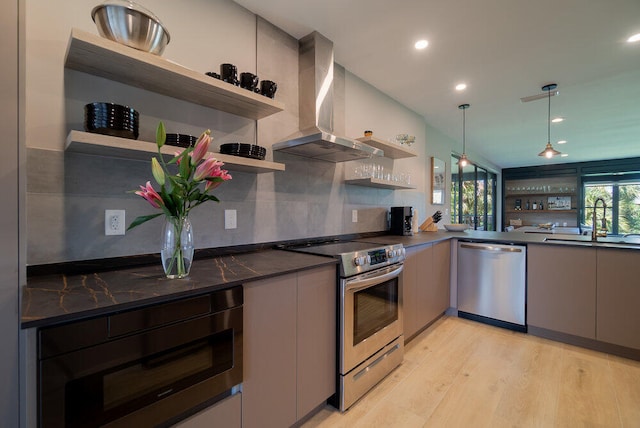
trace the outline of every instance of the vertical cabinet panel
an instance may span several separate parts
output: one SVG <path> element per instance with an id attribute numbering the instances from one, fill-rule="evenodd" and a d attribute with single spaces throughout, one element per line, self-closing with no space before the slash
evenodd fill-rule
<path id="1" fill-rule="evenodd" d="M 277 428 L 290 426 L 328 399 L 336 391 L 336 321 L 337 293 L 335 264 L 297 273 L 249 283 L 244 285 L 244 376 L 242 398 L 243 428 Z"/>
<path id="2" fill-rule="evenodd" d="M 416 302 L 418 293 L 417 275 L 418 261 L 418 247 L 406 248 L 406 256 L 404 264 L 404 268 L 402 276 L 403 280 L 403 326 L 405 341 L 412 337 L 419 329 L 418 311 Z"/>
<path id="3" fill-rule="evenodd" d="M 596 338 L 601 341 L 631 348 L 640 349 L 640 264 L 638 264 L 638 252 L 634 250 L 597 249 L 597 327 Z"/>
<path id="4" fill-rule="evenodd" d="M 451 259 L 451 241 L 448 240 L 438 243 L 433 246 L 433 289 L 430 306 L 430 322 L 437 318 L 449 308 L 450 298 L 450 281 Z"/>
<path id="5" fill-rule="evenodd" d="M 173 428 L 193 428 L 214 427 L 237 428 L 241 428 L 241 394 L 235 394 L 196 414 L 176 424 Z"/>
<path id="6" fill-rule="evenodd" d="M 529 325 L 592 339 L 596 339 L 596 249 L 588 248 L 545 245 L 528 245 L 527 285 L 527 317 Z"/>
<path id="7" fill-rule="evenodd" d="M 436 244 L 430 244 L 407 248 L 403 276 L 403 307 L 405 340 L 412 338 L 419 331 L 439 317 L 449 306 L 450 284 L 450 241 L 447 240 Z"/>
<path id="8" fill-rule="evenodd" d="M 417 262 L 416 280 L 417 286 L 415 305 L 414 310 L 417 312 L 418 330 L 422 329 L 425 326 L 435 317 L 434 292 L 435 286 L 435 279 L 433 275 L 433 244 L 419 247 L 416 260 Z"/>
<path id="9" fill-rule="evenodd" d="M 337 300 L 336 271 L 334 266 L 301 272 L 298 275 L 297 338 L 297 415 L 298 419 L 302 418 L 336 392 L 336 322 L 337 318 L 336 309 Z"/>
<path id="10" fill-rule="evenodd" d="M 244 428 L 277 428 L 291 426 L 296 420 L 296 308 L 297 302 L 296 291 L 297 283 L 296 274 L 292 274 L 245 284 L 244 291 L 244 329 L 243 338 L 244 368 L 242 417 Z"/>

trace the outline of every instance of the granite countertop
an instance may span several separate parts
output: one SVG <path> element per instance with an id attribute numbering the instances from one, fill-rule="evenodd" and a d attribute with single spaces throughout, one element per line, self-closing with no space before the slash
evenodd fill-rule
<path id="1" fill-rule="evenodd" d="M 38 327 L 95 316 L 205 293 L 257 280 L 327 265 L 337 265 L 337 259 L 306 254 L 276 250 L 260 251 L 195 260 L 188 278 L 172 280 L 166 279 L 161 264 L 157 265 L 115 270 L 97 273 L 72 275 L 57 274 L 31 277 L 23 288 L 21 328 Z"/>
<path id="2" fill-rule="evenodd" d="M 378 236 L 370 238 L 362 239 L 360 241 L 370 242 L 384 244 L 400 243 L 406 248 L 434 243 L 455 238 L 462 239 L 479 240 L 497 242 L 520 243 L 543 243 L 546 236 L 536 233 L 535 234 L 511 232 L 500 232 L 478 231 L 450 232 L 442 229 L 435 232 L 422 232 L 409 236 L 400 236 L 394 235 Z"/>
<path id="3" fill-rule="evenodd" d="M 498 232 L 469 230 L 462 232 L 451 232 L 442 230 L 435 232 L 420 232 L 411 236 L 388 235 L 359 239 L 359 241 L 386 244 L 400 243 L 407 248 L 422 245 L 435 243 L 453 238 L 476 241 L 482 241 L 499 243 L 565 245 L 573 246 L 640 250 L 640 241 L 639 237 L 618 238 L 614 237 L 598 238 L 598 242 L 592 242 L 590 236 L 583 236 L 572 234 L 533 233 L 512 231 L 513 232 Z"/>
<path id="4" fill-rule="evenodd" d="M 21 327 L 26 328 L 38 327 L 131 309 L 137 307 L 174 300 L 178 298 L 201 294 L 257 280 L 322 266 L 337 264 L 337 259 L 274 249 L 219 256 L 195 260 L 189 277 L 181 280 L 170 280 L 166 278 L 160 264 L 141 267 L 118 269 L 97 273 L 67 275 L 61 274 L 28 277 L 27 285 L 23 288 Z M 412 236 L 378 235 L 355 240 L 377 244 L 389 244 L 400 243 L 407 248 L 440 242 L 454 238 L 482 242 L 555 245 L 640 250 L 640 241 L 639 237 L 617 238 L 599 238 L 595 244 L 588 236 L 516 232 L 499 232 L 479 231 L 451 232 L 439 230 L 435 232 L 421 232 Z"/>

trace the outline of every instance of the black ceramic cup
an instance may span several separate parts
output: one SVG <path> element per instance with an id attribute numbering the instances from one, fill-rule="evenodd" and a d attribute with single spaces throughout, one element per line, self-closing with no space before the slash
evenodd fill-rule
<path id="1" fill-rule="evenodd" d="M 237 68 L 234 64 L 225 63 L 220 65 L 220 74 L 223 81 L 233 84 L 237 86 L 239 83 L 237 73 Z"/>
<path id="2" fill-rule="evenodd" d="M 262 80 L 261 83 L 261 94 L 270 98 L 274 98 L 275 94 L 277 90 L 277 85 L 275 82 L 268 80 Z"/>
<path id="3" fill-rule="evenodd" d="M 255 90 L 258 85 L 258 81 L 259 81 L 258 77 L 254 74 L 247 72 L 243 72 L 240 76 L 240 86 L 245 89 L 252 91 L 256 91 Z"/>

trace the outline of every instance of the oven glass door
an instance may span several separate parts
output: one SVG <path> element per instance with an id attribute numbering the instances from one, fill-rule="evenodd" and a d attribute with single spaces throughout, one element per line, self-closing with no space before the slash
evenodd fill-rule
<path id="1" fill-rule="evenodd" d="M 398 278 L 396 277 L 382 283 L 354 292 L 353 299 L 353 310 L 354 314 L 353 327 L 353 342 L 354 346 L 396 321 L 398 320 L 399 299 L 398 298 Z"/>
<path id="2" fill-rule="evenodd" d="M 397 264 L 354 277 L 343 281 L 341 324 L 342 345 L 341 350 L 341 373 L 344 374 L 359 364 L 402 334 L 402 315 L 401 300 L 402 264 Z"/>

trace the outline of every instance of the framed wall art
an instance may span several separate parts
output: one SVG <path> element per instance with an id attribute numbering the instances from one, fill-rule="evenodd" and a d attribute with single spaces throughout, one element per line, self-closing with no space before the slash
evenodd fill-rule
<path id="1" fill-rule="evenodd" d="M 432 156 L 431 161 L 431 205 L 443 205 L 445 200 L 445 187 L 446 179 L 445 162 Z"/>

